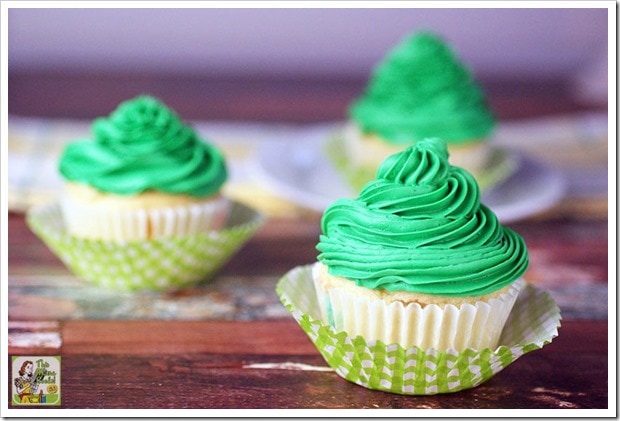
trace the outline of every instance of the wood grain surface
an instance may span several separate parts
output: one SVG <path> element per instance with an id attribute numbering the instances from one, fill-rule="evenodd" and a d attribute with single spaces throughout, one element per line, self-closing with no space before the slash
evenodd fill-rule
<path id="1" fill-rule="evenodd" d="M 320 354 L 279 301 L 274 287 L 281 276 L 294 267 L 315 261 L 320 215 L 311 212 L 288 218 L 269 218 L 263 228 L 209 281 L 181 292 L 124 294 L 100 290 L 77 279 L 26 226 L 23 213 L 8 213 L 8 352 L 5 359 L 15 355 L 62 355 L 62 409 L 81 408 L 205 409 L 209 408 L 250 409 L 272 408 L 351 409 L 605 409 L 609 405 L 608 280 L 608 223 L 605 215 L 572 214 L 561 207 L 508 225 L 525 237 L 530 255 L 528 281 L 549 291 L 562 310 L 562 328 L 552 344 L 523 356 L 481 386 L 456 393 L 430 396 L 406 396 L 369 390 L 344 380 L 328 367 Z M 90 117 L 109 112 L 119 101 L 138 92 L 149 91 L 164 98 L 188 118 L 307 122 L 342 118 L 343 108 L 361 90 L 361 81 L 261 80 L 233 81 L 194 78 L 140 77 L 131 78 L 120 75 L 68 75 L 35 73 L 9 74 L 9 110 L 20 115 L 55 117 Z M 498 83 L 489 80 L 490 101 L 502 118 L 517 118 L 591 109 L 570 99 L 561 85 L 547 81 Z"/>

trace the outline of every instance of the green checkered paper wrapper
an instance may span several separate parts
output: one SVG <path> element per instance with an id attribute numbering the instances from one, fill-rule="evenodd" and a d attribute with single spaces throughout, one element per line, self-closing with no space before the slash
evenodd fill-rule
<path id="1" fill-rule="evenodd" d="M 277 284 L 276 291 L 281 301 L 312 341 L 327 363 L 340 377 L 367 388 L 400 394 L 415 395 L 428 395 L 455 392 L 475 387 L 486 381 L 526 353 L 541 348 L 557 336 L 561 318 L 560 309 L 548 293 L 527 283 L 520 293 L 503 331 L 497 348 L 479 350 L 467 349 L 461 352 L 449 350 L 444 352 L 416 347 L 404 348 L 397 344 L 385 344 L 380 341 L 367 341 L 360 336 L 351 337 L 345 332 L 338 332 L 321 321 L 319 306 L 312 278 L 312 265 L 296 267 L 283 276 Z"/>
<path id="2" fill-rule="evenodd" d="M 245 243 L 263 224 L 264 218 L 261 214 L 246 206 L 233 201 L 231 211 L 226 226 L 219 230 L 199 233 L 178 237 L 160 238 L 120 243 L 116 242 L 77 238 L 66 233 L 59 203 L 53 203 L 34 206 L 28 210 L 26 220 L 31 230 L 80 278 L 100 287 L 113 290 L 132 291 L 145 290 L 160 291 L 181 289 L 193 286 L 212 277 Z"/>

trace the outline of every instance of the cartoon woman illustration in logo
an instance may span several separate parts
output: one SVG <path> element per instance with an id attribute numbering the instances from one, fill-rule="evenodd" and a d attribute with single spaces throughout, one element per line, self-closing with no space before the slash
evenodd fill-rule
<path id="1" fill-rule="evenodd" d="M 27 360 L 23 362 L 21 367 L 18 373 L 20 377 L 16 377 L 14 383 L 19 397 L 22 403 L 27 403 L 31 402 L 30 397 L 34 395 L 37 391 L 39 385 L 34 377 L 33 369 L 34 365 L 32 361 Z"/>

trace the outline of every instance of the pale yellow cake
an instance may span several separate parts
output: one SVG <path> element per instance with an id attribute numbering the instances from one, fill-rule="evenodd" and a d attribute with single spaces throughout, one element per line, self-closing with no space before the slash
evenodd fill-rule
<path id="1" fill-rule="evenodd" d="M 173 195 L 152 190 L 135 195 L 121 195 L 102 192 L 83 184 L 67 182 L 61 202 L 67 231 L 73 235 L 84 238 L 106 240 L 129 241 L 169 236 L 180 236 L 192 233 L 220 229 L 226 222 L 231 202 L 219 193 L 207 198 L 196 198 L 189 195 Z"/>

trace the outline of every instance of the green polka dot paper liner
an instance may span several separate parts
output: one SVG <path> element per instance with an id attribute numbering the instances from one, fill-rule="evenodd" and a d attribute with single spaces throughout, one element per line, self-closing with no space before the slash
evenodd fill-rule
<path id="1" fill-rule="evenodd" d="M 212 277 L 247 241 L 264 222 L 263 216 L 254 210 L 239 203 L 233 201 L 229 219 L 225 227 L 219 230 L 197 233 L 180 237 L 159 238 L 121 243 L 117 242 L 77 238 L 66 233 L 60 208 L 57 203 L 41 205 L 31 208 L 27 214 L 27 222 L 32 231 L 79 277 L 97 286 L 112 290 L 131 291 L 145 290 L 160 291 L 181 289 L 193 286 Z"/>
<path id="2" fill-rule="evenodd" d="M 397 344 L 385 344 L 380 341 L 367 341 L 360 336 L 351 337 L 345 332 L 338 332 L 320 320 L 320 311 L 312 278 L 312 265 L 295 267 L 279 280 L 276 291 L 282 302 L 314 344 L 327 363 L 342 378 L 367 388 L 405 395 L 427 395 L 455 392 L 476 387 L 491 378 L 524 354 L 541 348 L 557 336 L 561 318 L 560 309 L 548 293 L 530 284 L 526 284 L 518 297 L 500 338 L 500 345 L 495 349 L 452 351 L 440 352 L 434 349 L 422 349 L 416 346 L 405 348 Z"/>

